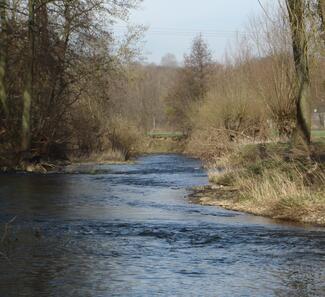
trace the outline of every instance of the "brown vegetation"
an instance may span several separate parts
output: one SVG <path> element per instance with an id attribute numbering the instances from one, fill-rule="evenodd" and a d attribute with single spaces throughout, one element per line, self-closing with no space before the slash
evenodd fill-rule
<path id="1" fill-rule="evenodd" d="M 226 62 L 221 65 L 210 62 L 212 70 L 206 82 L 205 96 L 198 105 L 193 98 L 187 104 L 186 121 L 179 114 L 175 119 L 186 125 L 190 132 L 187 152 L 197 155 L 206 159 L 214 159 L 234 148 L 239 143 L 247 143 L 281 141 L 290 141 L 295 149 L 292 153 L 298 153 L 298 144 L 295 144 L 299 123 L 304 113 L 305 121 L 310 122 L 311 114 L 310 106 L 316 108 L 323 105 L 325 92 L 324 85 L 324 61 L 323 54 L 324 46 L 320 41 L 320 36 L 318 26 L 320 20 L 315 8 L 311 7 L 294 13 L 303 13 L 305 21 L 302 25 L 310 28 L 305 32 L 308 44 L 303 43 L 308 47 L 308 52 L 303 52 L 299 63 L 303 62 L 308 65 L 303 66 L 308 73 L 307 82 L 299 82 L 296 63 L 298 58 L 293 52 L 291 28 L 289 15 L 282 7 L 268 11 L 268 15 L 251 19 L 248 27 L 250 33 L 245 35 L 238 40 L 232 53 L 227 54 Z M 300 101 L 301 89 L 306 83 L 309 90 L 304 103 Z M 309 147 L 311 127 L 308 123 L 306 139 L 306 143 Z M 173 106 L 178 104 L 185 105 L 177 96 L 173 96 Z M 188 90 L 190 86 L 185 80 L 181 80 L 182 89 Z M 309 108 L 303 112 L 300 108 L 308 103 Z"/>
<path id="2" fill-rule="evenodd" d="M 192 104 L 196 112 L 191 114 L 191 132 L 187 148 L 187 152 L 202 157 L 210 170 L 211 187 L 194 191 L 192 198 L 203 204 L 216 205 L 231 209 L 288 220 L 325 225 L 325 177 L 324 158 L 325 146 L 320 142 L 311 144 L 311 106 L 320 107 L 324 101 L 324 45 L 321 41 L 323 20 L 317 10 L 317 1 L 307 4 L 307 1 L 287 1 L 288 12 L 282 6 L 276 11 L 268 11 L 267 17 L 252 19 L 249 27 L 252 34 L 240 39 L 232 57 L 215 72 L 204 99 L 199 106 Z"/>
<path id="3" fill-rule="evenodd" d="M 128 14 L 140 1 L 135 0 L 119 1 L 66 1 L 31 0 L 27 1 L 0 1 L 0 32 L 1 36 L 0 51 L 0 167 L 25 169 L 33 163 L 46 163 L 59 160 L 94 159 L 96 155 L 109 158 L 128 159 L 146 133 L 151 129 L 164 124 L 165 120 L 163 101 L 164 93 L 173 79 L 176 65 L 168 66 L 143 65 L 138 61 L 141 54 L 139 43 L 143 29 L 139 27 L 130 28 L 121 39 L 114 36 L 114 23 L 118 18 L 127 21 Z"/>
<path id="4" fill-rule="evenodd" d="M 70 151 L 77 147 L 79 153 L 86 154 L 104 149 L 103 138 L 108 129 L 112 97 L 117 95 L 118 81 L 125 81 L 123 70 L 126 66 L 119 50 L 113 50 L 117 42 L 113 38 L 111 32 L 105 29 L 113 18 L 123 17 L 138 1 L 48 1 L 31 0 L 17 2 L 1 1 L 2 22 L 1 27 L 1 96 L 0 123 L 1 127 L 0 144 L 0 152 L 12 167 L 22 162 L 31 162 L 37 159 L 65 159 Z M 99 15 L 107 17 L 107 23 L 101 23 Z M 131 50 L 131 44 L 122 44 L 120 49 L 127 47 Z"/>
<path id="5" fill-rule="evenodd" d="M 306 163 L 288 160 L 289 146 L 286 144 L 266 144 L 264 145 L 248 145 L 239 147 L 231 153 L 222 157 L 213 167 L 222 169 L 211 171 L 209 175 L 212 186 L 206 189 L 195 190 L 191 198 L 202 204 L 219 206 L 230 209 L 274 218 L 306 223 L 325 225 L 325 169 L 324 164 L 316 162 Z M 324 143 L 313 147 L 314 156 L 318 156 L 320 151 L 325 151 Z"/>

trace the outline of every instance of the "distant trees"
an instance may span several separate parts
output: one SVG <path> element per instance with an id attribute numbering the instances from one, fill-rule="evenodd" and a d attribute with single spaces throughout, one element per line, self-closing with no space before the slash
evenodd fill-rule
<path id="1" fill-rule="evenodd" d="M 172 79 L 175 70 L 172 68 L 166 68 L 152 64 L 147 65 L 143 65 L 139 63 L 135 63 L 128 66 L 127 80 L 126 80 L 123 86 L 123 99 L 116 103 L 116 107 L 118 104 L 118 113 L 123 114 L 138 127 L 141 131 L 146 132 L 150 131 L 154 128 L 164 126 L 165 120 L 163 97 L 163 95 L 169 87 L 169 79 Z"/>
<path id="2" fill-rule="evenodd" d="M 178 62 L 176 56 L 174 54 L 168 53 L 162 57 L 161 62 L 161 66 L 166 67 L 176 67 L 178 66 Z"/>
<path id="3" fill-rule="evenodd" d="M 212 73 L 213 63 L 212 55 L 207 44 L 201 35 L 198 35 L 193 41 L 190 54 L 184 56 L 184 67 L 180 68 L 174 86 L 171 90 L 166 99 L 167 108 L 167 112 L 170 122 L 183 130 L 187 130 L 191 128 L 190 118 L 190 114 L 195 103 L 202 101 L 208 90 L 209 86 L 209 78 Z"/>

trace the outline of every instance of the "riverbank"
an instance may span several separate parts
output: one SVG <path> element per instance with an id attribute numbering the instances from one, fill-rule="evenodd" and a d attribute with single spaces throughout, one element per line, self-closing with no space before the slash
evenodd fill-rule
<path id="1" fill-rule="evenodd" d="M 77 149 L 73 150 L 62 151 L 59 157 L 51 156 L 47 154 L 41 154 L 37 151 L 25 153 L 15 153 L 7 151 L 0 151 L 0 172 L 22 172 L 37 173 L 60 172 L 64 171 L 66 167 L 77 166 L 81 164 L 87 164 L 91 163 L 96 164 L 120 164 L 131 163 L 139 156 L 149 154 L 164 154 L 168 153 L 177 154 L 183 154 L 185 147 L 187 141 L 180 137 L 152 137 L 141 135 L 139 135 L 138 139 L 131 145 L 124 141 L 124 145 L 120 145 L 118 148 L 114 149 L 109 148 L 100 152 L 92 151 L 88 153 L 83 152 Z"/>
<path id="2" fill-rule="evenodd" d="M 324 144 L 313 145 L 313 159 L 309 162 L 295 161 L 289 160 L 287 153 L 289 147 L 285 144 L 261 144 L 257 145 L 248 145 L 240 146 L 235 150 L 225 155 L 209 166 L 209 171 L 210 186 L 201 188 L 195 188 L 190 196 L 191 201 L 199 204 L 222 207 L 226 209 L 245 212 L 270 218 L 325 226 L 325 166 L 322 154 L 325 152 Z"/>
<path id="3" fill-rule="evenodd" d="M 325 147 L 324 143 L 313 144 L 313 159 L 307 164 L 296 160 L 291 161 L 288 156 L 288 144 L 278 144 L 270 143 L 266 144 L 243 145 L 237 147 L 208 165 L 210 186 L 195 188 L 190 196 L 191 201 L 199 204 L 222 207 L 226 209 L 244 212 L 272 218 L 325 226 L 325 165 L 324 161 Z M 4 168 L 3 172 L 55 173 L 80 173 L 95 174 L 99 172 L 94 169 L 98 164 L 121 164 L 132 163 L 135 157 L 140 154 L 167 153 L 181 153 L 184 143 L 173 140 L 167 142 L 162 140 L 156 140 L 140 152 L 133 152 L 131 160 L 125 160 L 120 153 L 104 153 L 87 156 L 70 158 L 69 160 L 48 162 L 41 160 L 33 160 L 36 162 L 21 162 L 19 166 L 13 169 Z"/>
<path id="4" fill-rule="evenodd" d="M 36 173 L 43 174 L 61 172 L 69 173 L 77 171 L 81 167 L 88 167 L 92 165 L 113 164 L 125 164 L 133 162 L 133 156 L 130 160 L 126 160 L 119 151 L 114 152 L 108 151 L 109 152 L 97 153 L 93 153 L 89 155 L 78 155 L 80 156 L 72 155 L 64 159 L 43 159 L 39 157 L 35 157 L 19 161 L 12 162 L 2 163 L 0 166 L 0 172 L 5 173 L 25 172 L 26 173 Z"/>
<path id="5" fill-rule="evenodd" d="M 324 202 L 320 202 L 319 204 L 310 204 L 314 207 L 307 206 L 303 208 L 297 204 L 295 208 L 294 205 L 283 205 L 283 209 L 271 207 L 267 203 L 256 203 L 256 201 L 252 199 L 243 200 L 238 189 L 231 187 L 225 187 L 214 185 L 209 185 L 209 186 L 193 188 L 189 198 L 192 203 L 198 204 L 206 206 L 219 207 L 229 210 L 242 212 L 254 215 L 266 217 L 277 220 L 292 222 L 325 227 Z"/>

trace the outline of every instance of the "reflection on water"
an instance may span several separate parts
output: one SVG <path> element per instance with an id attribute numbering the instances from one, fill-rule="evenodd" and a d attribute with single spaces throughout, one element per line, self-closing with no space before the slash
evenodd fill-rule
<path id="1" fill-rule="evenodd" d="M 0 245 L 0 296 L 207 296 L 324 296 L 325 260 L 325 231 L 317 228 L 306 228 L 277 224 L 269 220 L 220 209 L 189 204 L 186 198 L 186 189 L 192 186 L 206 184 L 207 178 L 198 161 L 177 155 L 157 155 L 140 158 L 138 163 L 133 165 L 99 165 L 84 174 L 23 175 L 0 175 L 0 215 L 1 231 L 12 217 L 17 216 L 6 238 Z"/>

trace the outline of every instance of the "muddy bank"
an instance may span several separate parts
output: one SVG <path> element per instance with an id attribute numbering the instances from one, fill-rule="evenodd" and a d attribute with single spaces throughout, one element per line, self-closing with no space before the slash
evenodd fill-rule
<path id="1" fill-rule="evenodd" d="M 182 139 L 169 138 L 171 139 L 159 138 L 152 139 L 147 137 L 139 147 L 127 152 L 127 154 L 120 150 L 110 150 L 98 153 L 93 153 L 85 155 L 75 152 L 72 154 L 67 154 L 64 159 L 59 159 L 29 154 L 27 157 L 12 154 L 6 158 L 0 158 L 0 173 L 13 173 L 17 172 L 38 173 L 44 174 L 49 173 L 54 173 L 78 171 L 82 166 L 82 171 L 87 167 L 106 164 L 125 164 L 134 163 L 134 160 L 140 156 L 144 155 L 161 154 L 163 153 L 168 154 L 182 154 L 185 146 L 185 141 Z"/>
<path id="2" fill-rule="evenodd" d="M 5 166 L 0 167 L 0 173 L 31 173 L 42 174 L 65 173 L 88 173 L 90 174 L 98 172 L 93 168 L 95 168 L 101 165 L 118 164 L 130 164 L 134 163 L 133 159 L 128 161 L 118 160 L 97 161 L 95 160 L 86 158 L 84 159 L 80 159 L 77 161 L 63 161 L 39 162 L 35 163 L 29 162 L 22 162 L 18 165 L 13 167 Z"/>
<path id="3" fill-rule="evenodd" d="M 113 164 L 124 164 L 133 163 L 137 155 L 135 152 L 130 153 L 127 157 L 119 151 L 109 150 L 108 151 L 88 154 L 77 154 L 75 153 L 66 155 L 64 158 L 52 158 L 48 156 L 42 156 L 30 154 L 26 156 L 20 156 L 19 154 L 7 156 L 7 159 L 0 159 L 0 173 L 36 173 L 40 174 L 53 173 L 70 173 L 74 171 L 78 171 L 82 166 L 82 169 L 98 165 Z"/>

